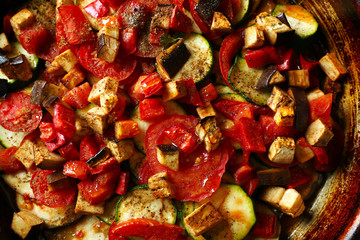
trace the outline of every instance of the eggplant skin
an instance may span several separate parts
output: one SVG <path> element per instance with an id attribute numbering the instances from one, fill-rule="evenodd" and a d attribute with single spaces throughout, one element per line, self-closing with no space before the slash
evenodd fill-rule
<path id="1" fill-rule="evenodd" d="M 198 13 L 203 19 L 208 20 L 212 15 L 221 2 L 221 0 L 200 0 L 198 4 L 195 7 L 195 11 L 199 12 Z"/>

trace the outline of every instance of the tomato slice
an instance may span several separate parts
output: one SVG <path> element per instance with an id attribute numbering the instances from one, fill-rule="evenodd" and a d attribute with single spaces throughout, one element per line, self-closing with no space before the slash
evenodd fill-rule
<path id="1" fill-rule="evenodd" d="M 0 104 L 0 124 L 6 129 L 15 132 L 29 132 L 35 130 L 39 125 L 42 118 L 42 110 L 39 105 L 35 105 L 30 103 L 30 95 L 22 92 L 17 92 L 8 95 L 6 99 Z"/>
<path id="2" fill-rule="evenodd" d="M 0 168 L 8 174 L 10 174 L 18 171 L 24 169 L 24 167 L 22 163 L 14 157 L 14 155 L 18 148 L 16 147 L 11 147 L 0 151 Z"/>
<path id="3" fill-rule="evenodd" d="M 65 184 L 62 188 L 56 189 L 51 189 L 47 181 L 47 177 L 56 170 L 40 170 L 35 172 L 31 180 L 30 185 L 33 191 L 35 198 L 45 205 L 49 207 L 57 207 L 66 206 L 70 204 L 75 198 L 77 191 L 76 184 Z"/>
<path id="4" fill-rule="evenodd" d="M 111 226 L 109 230 L 109 240 L 118 240 L 120 236 L 123 237 L 132 237 L 130 236 L 142 237 L 148 240 L 153 239 L 153 240 L 157 239 L 161 239 L 178 240 L 183 239 L 181 235 L 184 231 L 184 229 L 180 227 L 173 224 L 166 223 L 162 223 L 158 221 L 150 219 L 142 219 L 132 219 L 118 224 L 117 225 L 115 221 Z"/>
<path id="5" fill-rule="evenodd" d="M 179 171 L 173 171 L 167 168 L 158 162 L 156 148 L 157 144 L 164 144 L 164 131 L 181 123 L 190 132 L 195 132 L 195 127 L 199 120 L 193 116 L 175 115 L 168 115 L 150 126 L 146 133 L 145 144 L 147 149 L 146 153 L 151 170 L 154 174 L 157 173 L 167 171 L 169 180 L 174 186 L 175 196 L 176 199 L 184 201 L 200 201 L 209 196 L 218 188 L 228 159 L 228 153 L 226 147 L 224 145 L 209 153 L 205 149 L 202 143 L 195 151 L 188 155 L 180 157 L 180 167 Z M 146 175 L 146 171 L 139 171 Z M 138 177 L 143 180 L 143 175 Z M 142 167 L 146 167 L 145 163 Z"/>

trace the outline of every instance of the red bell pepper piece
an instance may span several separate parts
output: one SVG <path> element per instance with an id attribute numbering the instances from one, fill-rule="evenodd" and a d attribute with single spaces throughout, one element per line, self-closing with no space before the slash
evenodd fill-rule
<path id="1" fill-rule="evenodd" d="M 281 55 L 281 63 L 277 65 L 277 69 L 280 71 L 289 70 L 289 69 L 293 69 L 294 62 L 296 57 L 295 55 L 296 55 L 295 51 L 291 48 L 290 49 L 286 49 L 284 53 L 282 54 Z"/>
<path id="2" fill-rule="evenodd" d="M 151 74 L 143 80 L 141 82 L 141 89 L 145 96 L 145 98 L 147 98 L 153 95 L 158 95 L 162 93 L 160 92 L 162 88 L 163 87 L 161 78 L 157 72 L 155 72 Z"/>
<path id="3" fill-rule="evenodd" d="M 90 24 L 78 5 L 64 5 L 57 8 L 63 24 L 66 37 L 66 39 L 71 45 L 79 44 L 95 40 L 95 35 L 92 29 Z"/>
<path id="4" fill-rule="evenodd" d="M 60 54 L 60 50 L 57 43 L 56 32 L 52 31 L 50 31 L 50 38 L 49 42 L 48 47 L 43 46 L 45 47 L 39 52 L 37 52 L 38 57 L 46 61 L 50 62 L 54 61 L 55 57 L 59 55 Z"/>
<path id="5" fill-rule="evenodd" d="M 329 163 L 328 156 L 328 155 L 324 147 L 318 147 L 310 146 L 315 155 L 317 162 L 318 162 L 322 165 L 327 165 Z"/>
<path id="6" fill-rule="evenodd" d="M 242 186 L 249 182 L 251 179 L 256 177 L 255 174 L 253 167 L 252 167 L 249 165 L 244 165 L 240 167 L 239 167 L 233 175 L 236 183 L 237 185 L 241 185 Z"/>
<path id="7" fill-rule="evenodd" d="M 137 51 L 138 33 L 138 29 L 134 27 L 128 27 L 130 28 L 126 28 L 121 31 L 120 40 L 120 46 L 119 53 L 120 53 L 122 57 L 127 56 L 136 52 Z"/>
<path id="8" fill-rule="evenodd" d="M 245 54 L 244 57 L 246 61 L 249 68 L 255 68 L 264 66 L 268 64 L 277 64 L 282 61 L 281 60 L 281 59 L 275 48 L 272 46 L 267 46 L 260 49 L 250 51 Z"/>
<path id="9" fill-rule="evenodd" d="M 260 123 L 252 119 L 246 118 L 242 118 L 237 121 L 235 126 L 235 130 L 238 134 L 237 140 L 238 140 L 242 148 L 247 151 L 254 152 L 266 152 L 266 148 L 264 143 L 262 129 Z"/>
<path id="10" fill-rule="evenodd" d="M 188 154 L 194 151 L 197 147 L 199 145 L 195 135 L 190 132 L 181 124 L 174 125 L 176 126 L 171 127 L 164 131 L 165 135 L 170 138 L 171 141 L 180 149 L 186 154 Z"/>
<path id="11" fill-rule="evenodd" d="M 94 167 L 90 168 L 90 171 L 92 175 L 95 175 L 103 172 L 107 170 L 112 168 L 113 167 L 118 164 L 118 162 L 114 157 L 110 157 L 105 161 L 99 164 Z"/>
<path id="12" fill-rule="evenodd" d="M 188 33 L 191 33 L 192 29 L 191 30 L 191 25 L 192 23 L 190 18 L 186 16 L 182 8 L 176 5 L 173 9 L 173 11 L 170 20 L 170 29 L 176 31 Z"/>
<path id="13" fill-rule="evenodd" d="M 231 88 L 233 87 L 228 83 L 228 78 L 231 67 L 233 63 L 233 59 L 235 56 L 238 50 L 242 47 L 244 43 L 243 32 L 244 29 L 239 29 L 227 36 L 223 41 L 220 49 L 219 58 L 219 63 L 222 77 L 229 86 Z"/>
<path id="14" fill-rule="evenodd" d="M 233 20 L 234 14 L 234 10 L 235 2 L 234 4 L 233 0 L 222 0 L 216 11 L 221 12 L 228 18 L 231 23 Z M 239 2 L 241 1 L 236 1 Z"/>
<path id="15" fill-rule="evenodd" d="M 92 177 L 81 181 L 78 185 L 78 189 L 82 196 L 88 201 L 92 204 L 99 204 L 109 198 L 113 193 L 117 185 L 118 179 L 120 172 L 120 166 L 116 165 Z"/>
<path id="16" fill-rule="evenodd" d="M 117 9 L 124 1 L 125 0 L 104 0 L 104 2 L 108 4 L 111 8 Z"/>
<path id="17" fill-rule="evenodd" d="M 128 187 L 130 176 L 129 172 L 121 172 L 119 182 L 115 192 L 119 195 L 125 195 L 127 193 Z"/>
<path id="18" fill-rule="evenodd" d="M 190 12 L 194 20 L 200 29 L 203 33 L 206 33 L 210 31 L 210 27 L 208 23 L 201 17 L 195 9 L 195 7 L 197 4 L 198 3 L 194 1 L 196 0 L 189 0 L 189 2 Z"/>
<path id="19" fill-rule="evenodd" d="M 200 97 L 203 103 L 211 102 L 217 98 L 218 94 L 216 89 L 212 83 L 211 83 L 204 87 L 199 91 Z"/>
<path id="20" fill-rule="evenodd" d="M 149 42 L 152 44 L 160 44 L 160 41 L 161 37 L 165 32 L 165 30 L 160 28 L 154 27 L 155 28 L 151 28 L 150 31 L 149 38 Z"/>
<path id="21" fill-rule="evenodd" d="M 299 57 L 301 67 L 302 69 L 306 69 L 306 70 L 310 71 L 314 70 L 317 66 L 318 65 L 318 61 L 310 62 L 305 59 L 301 53 L 300 55 L 300 59 Z"/>
<path id="22" fill-rule="evenodd" d="M 254 119 L 254 105 L 249 103 L 235 101 L 231 100 L 221 99 L 219 100 L 214 102 L 213 105 L 214 108 L 227 118 L 232 119 L 230 120 L 236 121 L 236 119 L 240 119 L 242 117 L 246 117 L 252 119 Z"/>
<path id="23" fill-rule="evenodd" d="M 139 218 L 137 219 L 133 219 L 116 224 L 115 221 L 111 226 L 109 232 L 109 240 L 117 240 L 121 237 L 141 237 L 148 240 L 162 239 L 177 240 L 184 239 L 181 235 L 184 231 L 184 229 L 176 225 L 165 223 L 150 219 Z"/>
<path id="24" fill-rule="evenodd" d="M 104 4 L 104 0 L 97 0 L 93 2 L 92 2 L 86 6 L 84 8 L 85 11 L 90 15 L 95 18 L 100 18 L 106 15 L 109 11 L 108 5 Z"/>
<path id="25" fill-rule="evenodd" d="M 144 99 L 144 100 L 140 102 L 139 108 L 140 118 L 143 120 L 150 120 L 164 115 L 165 114 L 165 110 L 160 99 L 155 98 L 153 99 Z"/>
<path id="26" fill-rule="evenodd" d="M 285 188 L 295 188 L 300 185 L 304 184 L 310 181 L 311 181 L 311 177 L 303 171 L 300 167 L 296 166 L 290 169 L 291 182 L 285 186 L 287 187 Z"/>
<path id="27" fill-rule="evenodd" d="M 267 214 L 256 212 L 256 222 L 252 228 L 251 233 L 253 236 L 263 238 L 269 238 L 273 237 L 276 233 L 277 216 L 274 214 Z"/>
<path id="28" fill-rule="evenodd" d="M 57 135 L 57 133 L 53 123 L 45 122 L 41 122 L 39 126 L 39 129 L 41 133 L 40 138 L 45 142 L 50 142 L 56 139 Z"/>
<path id="29" fill-rule="evenodd" d="M 61 133 L 57 131 L 56 134 L 57 136 L 53 141 L 49 142 L 45 142 L 45 144 L 47 147 L 51 152 L 55 150 L 66 143 L 66 139 L 64 135 Z"/>
<path id="30" fill-rule="evenodd" d="M 81 141 L 80 146 L 80 152 L 79 150 L 80 156 L 80 160 L 82 161 L 86 161 L 93 157 L 93 156 L 99 152 L 99 147 L 95 140 L 94 140 L 92 136 L 87 136 Z"/>
<path id="31" fill-rule="evenodd" d="M 22 163 L 17 159 L 14 156 L 15 152 L 19 149 L 18 148 L 14 146 L 0 151 L 0 168 L 8 174 L 10 174 L 18 171 L 24 169 L 24 167 Z"/>
<path id="32" fill-rule="evenodd" d="M 91 91 L 91 87 L 88 82 L 86 82 L 81 85 L 77 87 L 75 87 L 69 91 L 62 97 L 62 101 L 63 101 L 68 104 L 72 107 L 77 108 L 75 109 L 83 108 L 88 105 L 88 97 Z"/>
<path id="33" fill-rule="evenodd" d="M 325 95 L 324 95 L 313 100 L 309 102 L 309 108 L 310 116 L 309 121 L 312 122 L 318 119 L 319 119 L 325 124 L 330 127 L 331 127 L 331 118 L 332 98 L 332 94 L 330 93 Z"/>
<path id="34" fill-rule="evenodd" d="M 194 79 L 189 79 L 185 80 L 181 80 L 183 81 L 186 88 L 187 95 L 179 100 L 181 101 L 182 102 L 196 106 L 203 106 L 203 104 L 202 102 L 198 91 L 193 80 Z"/>
<path id="35" fill-rule="evenodd" d="M 250 196 L 252 196 L 252 195 L 256 189 L 257 186 L 259 182 L 259 180 L 256 176 L 256 178 L 252 178 L 249 182 L 245 184 L 244 189 L 246 193 Z"/>
<path id="36" fill-rule="evenodd" d="M 80 159 L 80 155 L 78 150 L 74 144 L 73 142 L 69 142 L 69 143 L 62 147 L 58 149 L 58 151 L 62 157 L 63 157 L 67 160 L 78 160 Z"/>
<path id="37" fill-rule="evenodd" d="M 50 44 L 51 37 L 49 32 L 42 23 L 38 22 L 36 22 L 36 23 L 21 31 L 21 35 L 20 33 L 19 38 L 21 44 L 27 52 L 31 53 L 39 53 L 43 50 L 41 49 L 47 48 Z"/>
<path id="38" fill-rule="evenodd" d="M 56 103 L 54 107 L 54 112 L 53 121 L 55 129 L 60 133 L 63 134 L 66 139 L 71 139 L 74 135 L 76 130 L 75 123 L 75 115 L 74 111 L 66 107 L 60 103 Z"/>
<path id="39" fill-rule="evenodd" d="M 90 173 L 88 165 L 86 162 L 81 161 L 77 160 L 79 161 L 69 161 L 64 164 L 63 169 L 63 174 L 70 177 L 75 178 L 82 180 L 85 180 L 89 174 Z"/>

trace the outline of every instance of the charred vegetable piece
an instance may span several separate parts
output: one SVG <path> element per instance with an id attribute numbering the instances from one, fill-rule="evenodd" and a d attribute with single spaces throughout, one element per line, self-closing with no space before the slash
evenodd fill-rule
<path id="1" fill-rule="evenodd" d="M 114 38 L 104 34 L 101 34 L 98 39 L 97 46 L 97 57 L 105 60 L 110 63 L 114 62 L 118 52 L 119 51 L 120 43 L 117 39 Z"/>
<path id="2" fill-rule="evenodd" d="M 308 124 L 309 112 L 309 106 L 305 91 L 300 89 L 291 87 L 289 90 L 290 95 L 295 99 L 295 126 L 297 130 L 304 132 L 306 129 Z"/>
<path id="3" fill-rule="evenodd" d="M 68 177 L 63 174 L 63 170 L 61 169 L 62 170 L 58 170 L 52 173 L 47 176 L 47 182 L 48 184 L 52 184 L 65 179 Z"/>
<path id="4" fill-rule="evenodd" d="M 259 183 L 262 185 L 283 185 L 287 184 L 291 182 L 290 172 L 288 168 L 273 168 L 275 169 L 270 169 L 260 170 L 256 172 L 257 175 L 259 179 Z"/>
<path id="5" fill-rule="evenodd" d="M 262 89 L 267 87 L 272 84 L 283 82 L 286 80 L 279 72 L 277 69 L 277 67 L 273 65 L 271 65 L 265 69 L 263 73 L 260 77 L 258 81 L 255 89 Z"/>
<path id="6" fill-rule="evenodd" d="M 36 80 L 34 84 L 32 89 L 31 94 L 30 102 L 33 104 L 39 105 L 41 104 L 42 96 L 43 91 L 47 82 L 43 80 Z"/>
<path id="7" fill-rule="evenodd" d="M 195 10 L 204 20 L 208 20 L 212 15 L 221 2 L 221 0 L 200 0 L 196 6 L 195 5 Z"/>
<path id="8" fill-rule="evenodd" d="M 3 73 L 10 79 L 12 79 L 16 78 L 16 76 L 11 66 L 10 67 L 10 62 L 8 57 L 1 51 L 0 52 L 0 68 Z"/>
<path id="9" fill-rule="evenodd" d="M 0 79 L 0 98 L 6 98 L 8 91 L 8 87 L 7 80 L 5 79 Z"/>
<path id="10" fill-rule="evenodd" d="M 109 151 L 111 150 L 106 147 L 104 147 L 95 155 L 87 161 L 87 162 L 90 167 L 94 167 L 99 164 L 103 162 L 109 158 L 111 152 Z"/>
<path id="11" fill-rule="evenodd" d="M 22 81 L 26 81 L 31 79 L 33 75 L 28 61 L 24 55 L 22 54 L 18 56 L 10 59 L 9 58 L 10 64 L 10 66 L 12 66 L 14 72 L 18 79 Z"/>

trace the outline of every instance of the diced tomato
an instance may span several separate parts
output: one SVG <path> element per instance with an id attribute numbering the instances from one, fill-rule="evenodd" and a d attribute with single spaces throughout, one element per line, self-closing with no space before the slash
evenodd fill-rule
<path id="1" fill-rule="evenodd" d="M 242 118 L 236 122 L 235 131 L 239 133 L 236 139 L 238 140 L 242 148 L 250 152 L 266 152 L 266 148 L 264 143 L 262 130 L 261 125 L 260 123 L 252 119 L 246 118 Z"/>
<path id="2" fill-rule="evenodd" d="M 260 49 L 248 51 L 244 56 L 244 57 L 246 61 L 249 68 L 255 68 L 264 66 L 270 64 L 277 64 L 281 62 L 281 59 L 275 48 L 272 46 L 267 46 Z"/>
<path id="3" fill-rule="evenodd" d="M 180 166 L 179 171 L 172 171 L 158 162 L 157 157 L 156 145 L 160 144 L 164 144 L 164 131 L 182 123 L 189 132 L 195 133 L 195 127 L 199 120 L 196 118 L 191 116 L 175 115 L 165 115 L 165 116 L 151 125 L 146 132 L 145 142 L 145 146 L 148 162 L 142 165 L 139 175 L 139 179 L 141 183 L 147 183 L 147 177 L 157 173 L 167 171 L 170 183 L 174 186 L 175 198 L 179 200 L 188 201 L 199 201 L 211 195 L 218 187 L 221 181 L 221 178 L 225 170 L 225 166 L 228 159 L 228 154 L 226 146 L 222 145 L 218 148 L 210 153 L 206 151 L 204 146 L 200 145 L 195 151 L 188 155 L 184 156 L 180 153 Z"/>
<path id="4" fill-rule="evenodd" d="M 54 189 L 50 187 L 47 180 L 47 176 L 56 171 L 54 170 L 39 170 L 35 171 L 30 182 L 30 185 L 33 191 L 35 198 L 43 204 L 49 207 L 60 207 L 69 205 L 75 198 L 77 191 L 76 184 L 71 183 L 71 181 L 64 184 L 59 188 Z"/>
<path id="5" fill-rule="evenodd" d="M 129 94 L 131 98 L 133 103 L 136 105 L 145 98 L 145 96 L 142 91 L 141 88 L 141 83 L 146 77 L 146 75 L 140 75 L 138 79 L 131 84 L 127 89 L 127 91 Z"/>
<path id="6" fill-rule="evenodd" d="M 295 188 L 300 185 L 304 184 L 310 181 L 311 181 L 311 177 L 307 174 L 298 166 L 295 166 L 290 169 L 291 182 L 285 186 L 287 187 L 285 188 Z"/>
<path id="7" fill-rule="evenodd" d="M 148 179 L 157 172 L 153 172 L 151 168 L 151 164 L 148 160 L 141 165 L 137 178 L 138 178 L 138 183 L 139 185 L 146 184 L 148 183 Z"/>
<path id="8" fill-rule="evenodd" d="M 77 160 L 78 161 L 69 161 L 64 164 L 63 170 L 63 174 L 70 177 L 75 178 L 82 180 L 85 180 L 89 174 L 90 172 L 88 166 L 89 165 L 85 162 Z"/>
<path id="9" fill-rule="evenodd" d="M 174 144 L 186 154 L 189 154 L 195 150 L 198 146 L 198 142 L 197 138 L 193 133 L 189 132 L 183 124 L 180 124 L 173 126 L 165 130 L 164 133 Z"/>
<path id="10" fill-rule="evenodd" d="M 201 89 L 199 92 L 202 102 L 205 103 L 210 102 L 216 99 L 218 95 L 216 89 L 212 83 L 209 84 Z"/>
<path id="11" fill-rule="evenodd" d="M 78 185 L 79 191 L 84 198 L 92 204 L 99 204 L 107 199 L 113 194 L 118 182 L 118 177 L 120 173 L 120 167 L 121 166 L 117 165 L 113 167 L 90 178 L 81 181 Z"/>
<path id="12" fill-rule="evenodd" d="M 36 22 L 36 23 L 21 31 L 21 35 L 20 33 L 19 38 L 21 44 L 28 53 L 37 53 L 41 52 L 42 49 L 47 48 L 50 44 L 51 37 L 49 32 L 42 23 L 38 22 Z"/>
<path id="13" fill-rule="evenodd" d="M 90 24 L 78 5 L 64 5 L 57 8 L 63 24 L 66 37 L 66 39 L 70 44 L 74 45 L 84 43 L 89 41 L 93 41 L 95 39 L 95 35 L 92 29 Z"/>
<path id="14" fill-rule="evenodd" d="M 137 123 L 138 122 L 136 122 L 132 120 L 124 120 L 116 122 L 115 130 L 116 129 L 120 129 L 118 132 L 116 136 L 117 139 L 121 139 L 132 138 L 136 136 L 140 133 L 139 127 Z"/>
<path id="15" fill-rule="evenodd" d="M 81 141 L 80 146 L 80 160 L 83 161 L 87 161 L 99 152 L 99 147 L 96 142 L 92 136 L 87 136 Z"/>
<path id="16" fill-rule="evenodd" d="M 19 160 L 14 157 L 14 155 L 18 148 L 14 146 L 0 151 L 0 168 L 8 174 L 10 174 L 18 171 L 24 169 L 24 167 L 22 163 Z"/>
<path id="17" fill-rule="evenodd" d="M 264 138 L 264 142 L 266 146 L 270 146 L 270 145 L 276 138 L 280 136 L 285 137 L 294 137 L 297 132 L 297 131 L 294 127 L 288 126 L 278 126 L 272 116 L 261 115 L 259 119 L 262 129 Z"/>
<path id="18" fill-rule="evenodd" d="M 160 44 L 160 40 L 163 35 L 165 32 L 165 30 L 160 28 L 155 27 L 150 29 L 149 42 L 152 44 Z"/>
<path id="19" fill-rule="evenodd" d="M 42 110 L 40 106 L 30 103 L 30 95 L 22 92 L 17 92 L 15 93 L 8 94 L 5 100 L 1 102 L 0 107 L 0 124 L 6 129 L 10 131 L 17 132 L 30 132 L 36 129 L 39 125 L 41 121 L 42 117 Z"/>
<path id="20" fill-rule="evenodd" d="M 53 141 L 49 142 L 45 142 L 45 144 L 47 147 L 51 152 L 62 146 L 66 143 L 66 139 L 64 135 L 61 133 L 57 131 L 56 133 L 56 137 Z"/>
<path id="21" fill-rule="evenodd" d="M 156 72 L 155 72 L 151 74 L 143 80 L 141 82 L 141 89 L 145 96 L 145 98 L 147 98 L 153 95 L 157 95 L 161 94 L 161 90 L 163 86 L 162 83 L 162 81 L 160 75 Z"/>
<path id="22" fill-rule="evenodd" d="M 60 103 L 56 103 L 54 107 L 54 112 L 53 121 L 55 129 L 59 132 L 64 135 L 66 139 L 71 139 L 74 135 L 76 130 L 75 123 L 75 115 L 74 111 L 66 107 Z"/>
<path id="23" fill-rule="evenodd" d="M 123 58 L 124 57 L 127 56 L 136 52 L 137 51 L 138 33 L 138 29 L 134 27 L 130 27 L 122 30 L 121 29 L 120 42 L 120 47 L 119 52 Z"/>
<path id="24" fill-rule="evenodd" d="M 153 239 L 153 240 L 158 239 L 164 239 L 164 236 L 166 236 L 166 239 L 173 240 L 177 240 L 184 239 L 180 236 L 184 231 L 184 229 L 176 225 L 171 224 L 167 223 L 163 223 L 155 220 L 142 218 L 136 218 L 138 219 L 133 219 L 119 223 L 114 222 L 111 226 L 109 232 L 109 240 L 119 240 L 119 236 L 122 237 L 141 237 L 148 240 Z"/>
<path id="25" fill-rule="evenodd" d="M 130 77 L 136 68 L 137 64 L 136 58 L 131 56 L 123 59 L 117 58 L 114 63 L 110 63 L 106 61 L 96 57 L 96 45 L 95 41 L 90 43 L 79 45 L 75 50 L 75 52 L 81 65 L 87 70 L 95 75 L 100 78 L 111 77 L 119 81 L 123 81 Z"/>
<path id="26" fill-rule="evenodd" d="M 191 33 L 191 25 L 192 23 L 190 18 L 186 16 L 182 8 L 178 6 L 173 7 L 173 11 L 170 20 L 170 26 L 169 26 L 171 30 L 176 31 L 188 33 Z"/>
<path id="27" fill-rule="evenodd" d="M 223 41 L 220 49 L 219 58 L 219 63 L 222 77 L 229 86 L 231 88 L 233 87 L 228 83 L 228 78 L 231 67 L 233 64 L 233 59 L 235 56 L 238 50 L 243 46 L 244 42 L 243 31 L 245 29 L 239 29 L 227 36 Z"/>
<path id="28" fill-rule="evenodd" d="M 187 95 L 184 97 L 180 99 L 180 101 L 186 103 L 196 106 L 203 106 L 203 102 L 202 102 L 198 91 L 193 80 L 194 79 L 188 79 L 184 80 L 181 81 L 183 81 L 186 88 Z"/>
<path id="29" fill-rule="evenodd" d="M 106 4 L 103 3 L 106 1 L 102 0 L 97 0 L 92 2 L 83 8 L 89 15 L 95 18 L 100 18 L 104 16 L 109 12 L 109 8 L 108 7 Z"/>
<path id="30" fill-rule="evenodd" d="M 294 65 L 295 65 L 294 62 L 296 58 L 296 54 L 294 50 L 291 48 L 289 49 L 283 50 L 281 51 L 285 51 L 281 54 L 281 63 L 277 65 L 277 69 L 280 71 L 283 71 L 293 69 Z"/>
<path id="31" fill-rule="evenodd" d="M 253 167 L 252 167 L 249 165 L 244 165 L 240 167 L 239 167 L 237 171 L 233 174 L 236 184 L 243 186 L 244 184 L 248 182 L 253 178 L 255 177 L 255 173 Z"/>
<path id="32" fill-rule="evenodd" d="M 45 142 L 49 142 L 53 141 L 57 137 L 57 133 L 53 123 L 45 122 L 41 122 L 39 126 L 40 131 L 41 133 L 40 138 Z"/>
<path id="33" fill-rule="evenodd" d="M 276 230 L 277 216 L 274 214 L 266 214 L 258 212 L 256 212 L 256 218 L 257 220 L 251 230 L 251 234 L 256 237 L 263 238 L 272 238 L 276 234 Z"/>
<path id="34" fill-rule="evenodd" d="M 119 182 L 115 192 L 120 195 L 125 195 L 127 192 L 130 176 L 129 172 L 121 172 Z"/>
<path id="35" fill-rule="evenodd" d="M 328 94 L 327 94 L 312 100 L 309 103 L 310 116 L 309 121 L 312 122 L 318 119 L 319 119 L 325 124 L 330 127 L 331 127 L 331 118 L 332 98 L 332 94 L 330 93 Z"/>
<path id="36" fill-rule="evenodd" d="M 140 119 L 145 120 L 150 120 L 164 115 L 165 114 L 165 110 L 160 99 L 155 98 L 153 99 L 144 99 L 144 100 L 140 102 L 139 107 Z"/>
<path id="37" fill-rule="evenodd" d="M 299 58 L 302 70 L 303 69 L 305 69 L 310 71 L 314 70 L 317 66 L 318 65 L 318 61 L 314 61 L 312 62 L 308 61 L 304 58 L 302 54 L 300 54 L 300 58 Z"/>
<path id="38" fill-rule="evenodd" d="M 78 160 L 80 159 L 80 155 L 78 150 L 74 144 L 73 142 L 69 142 L 69 143 L 62 147 L 58 149 L 58 151 L 62 157 L 63 157 L 67 160 Z"/>
<path id="39" fill-rule="evenodd" d="M 77 109 L 82 108 L 83 108 L 88 105 L 88 97 L 91 91 L 91 87 L 88 82 L 86 82 L 81 85 L 72 89 L 65 94 L 62 99 L 64 102 Z"/>

